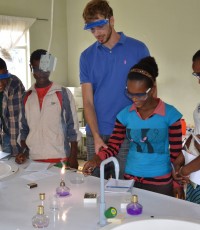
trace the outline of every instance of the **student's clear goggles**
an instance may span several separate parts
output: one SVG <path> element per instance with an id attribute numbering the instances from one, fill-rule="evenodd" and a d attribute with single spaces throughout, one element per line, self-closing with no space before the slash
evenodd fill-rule
<path id="1" fill-rule="evenodd" d="M 109 19 L 102 19 L 100 20 L 99 20 L 91 22 L 85 24 L 84 29 L 85 30 L 90 30 L 94 28 L 95 27 L 96 27 L 100 28 L 109 23 Z"/>
<path id="2" fill-rule="evenodd" d="M 125 94 L 129 99 L 133 100 L 133 98 L 137 98 L 137 100 L 141 101 L 145 101 L 148 97 L 148 93 L 150 92 L 151 88 L 147 89 L 146 92 L 142 93 L 130 93 L 127 88 L 127 86 L 125 90 Z"/>

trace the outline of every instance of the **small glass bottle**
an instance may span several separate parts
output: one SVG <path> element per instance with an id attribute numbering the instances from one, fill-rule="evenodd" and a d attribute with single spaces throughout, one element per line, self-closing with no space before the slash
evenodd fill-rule
<path id="1" fill-rule="evenodd" d="M 56 188 L 56 191 L 57 195 L 62 196 L 66 196 L 70 195 L 70 189 L 69 188 L 65 186 L 65 183 L 63 179 L 61 179 L 60 186 Z"/>
<path id="2" fill-rule="evenodd" d="M 45 197 L 45 193 L 39 193 L 39 198 L 41 202 L 41 205 L 45 206 L 44 205 Z"/>
<path id="3" fill-rule="evenodd" d="M 37 213 L 32 219 L 32 223 L 33 227 L 38 228 L 44 228 L 48 226 L 49 224 L 49 218 L 48 216 L 44 214 L 44 206 L 40 205 L 38 207 Z"/>
<path id="4" fill-rule="evenodd" d="M 141 204 L 138 203 L 138 197 L 137 195 L 133 195 L 131 201 L 132 202 L 128 204 L 126 208 L 128 214 L 131 215 L 138 215 L 142 213 L 142 208 L 143 208 Z"/>

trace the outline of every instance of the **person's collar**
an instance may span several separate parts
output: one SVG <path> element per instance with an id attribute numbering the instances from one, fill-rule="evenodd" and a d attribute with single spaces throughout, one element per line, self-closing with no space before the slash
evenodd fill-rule
<path id="1" fill-rule="evenodd" d="M 52 82 L 52 84 L 48 92 L 48 93 L 52 93 L 57 91 L 61 91 L 62 90 L 62 86 L 54 82 Z M 36 91 L 35 86 L 35 82 L 28 90 L 28 91 L 31 90 L 32 91 Z"/>
<path id="2" fill-rule="evenodd" d="M 119 35 L 120 33 L 120 41 L 119 39 L 118 43 L 124 44 L 126 39 L 126 34 L 125 36 L 123 32 L 118 32 Z"/>
<path id="3" fill-rule="evenodd" d="M 159 102 L 153 113 L 153 114 L 157 114 L 163 116 L 165 115 L 165 103 L 160 99 L 159 98 Z M 131 107 L 130 106 L 130 111 L 136 110 L 134 111 L 138 110 L 137 109 L 134 103 L 133 103 Z"/>
<path id="4" fill-rule="evenodd" d="M 126 39 L 126 34 L 125 36 L 123 32 L 118 32 L 118 33 L 120 36 L 120 38 L 118 42 L 116 43 L 120 44 L 124 44 Z M 101 46 L 105 46 L 104 45 L 97 41 L 96 44 L 97 47 Z"/>

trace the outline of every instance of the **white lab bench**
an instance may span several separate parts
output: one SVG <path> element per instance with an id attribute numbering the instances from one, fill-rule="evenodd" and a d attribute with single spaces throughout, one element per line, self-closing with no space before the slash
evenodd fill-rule
<path id="1" fill-rule="evenodd" d="M 68 230 L 92 230 L 101 229 L 98 224 L 99 218 L 99 204 L 84 204 L 83 199 L 85 192 L 97 192 L 99 196 L 100 188 L 100 179 L 90 176 L 83 178 L 86 180 L 81 184 L 71 184 L 67 176 L 68 170 L 65 174 L 65 180 L 66 184 L 71 190 L 71 196 L 60 198 L 60 210 L 55 212 L 50 210 L 48 201 L 49 197 L 53 195 L 60 182 L 61 176 L 59 168 L 54 167 L 47 169 L 56 174 L 52 176 L 44 179 L 37 180 L 38 187 L 32 189 L 28 189 L 26 184 L 30 182 L 20 177 L 26 173 L 24 170 L 26 164 L 20 166 L 17 172 L 10 176 L 0 180 L 0 229 L 11 230 L 25 230 L 34 229 L 32 226 L 32 218 L 36 213 L 37 207 L 40 203 L 39 197 L 39 193 L 46 193 L 46 198 L 44 204 L 46 214 L 50 217 L 50 221 L 49 226 L 45 229 Z M 200 205 L 195 204 L 185 201 L 151 192 L 134 188 L 133 189 L 132 193 L 137 194 L 139 198 L 139 202 L 143 205 L 143 213 L 138 217 L 130 216 L 126 214 L 126 210 L 120 208 L 121 203 L 123 200 L 131 197 L 131 193 L 123 194 L 114 194 L 106 193 L 105 197 L 106 201 L 106 208 L 115 207 L 120 215 L 123 215 L 125 219 L 132 219 L 133 221 L 137 218 L 148 218 L 155 217 L 189 219 L 200 223 Z M 15 159 L 7 161 L 13 163 Z"/>

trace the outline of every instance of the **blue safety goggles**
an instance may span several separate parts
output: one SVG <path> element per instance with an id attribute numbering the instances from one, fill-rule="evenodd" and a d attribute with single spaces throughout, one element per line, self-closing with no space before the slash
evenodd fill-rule
<path id="1" fill-rule="evenodd" d="M 103 19 L 95 21 L 88 23 L 86 23 L 84 27 L 84 30 L 89 30 L 95 27 L 99 27 L 104 25 L 107 24 L 108 24 L 109 20 L 110 19 Z"/>
<path id="2" fill-rule="evenodd" d="M 11 74 L 9 73 L 3 73 L 5 74 L 0 74 L 0 81 L 2 79 L 6 79 L 11 77 Z"/>

